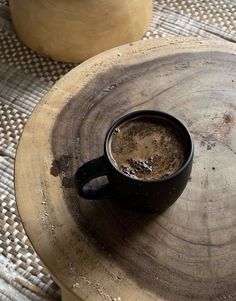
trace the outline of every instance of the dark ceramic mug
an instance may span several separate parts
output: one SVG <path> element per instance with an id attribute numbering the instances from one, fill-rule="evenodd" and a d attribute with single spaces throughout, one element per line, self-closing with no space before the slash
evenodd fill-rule
<path id="1" fill-rule="evenodd" d="M 193 141 L 189 132 L 185 125 L 177 118 L 169 114 L 163 112 L 151 110 L 146 110 L 130 113 L 122 117 L 111 126 L 106 135 L 104 146 L 104 155 L 86 163 L 79 168 L 75 175 L 75 182 L 80 196 L 87 199 L 97 199 L 111 197 L 120 201 L 124 206 L 143 211 L 156 212 L 162 212 L 176 201 L 186 187 L 191 171 L 192 167 L 194 148 Z M 174 173 L 161 179 L 151 180 L 144 180 L 132 177 L 125 174 L 118 169 L 113 162 L 109 149 L 109 140 L 114 130 L 124 122 L 134 118 L 142 117 L 149 116 L 157 118 L 168 123 L 179 132 L 181 132 L 186 149 L 186 159 L 182 166 Z M 108 179 L 108 184 L 94 189 L 86 189 L 86 184 L 95 178 L 106 175 Z"/>

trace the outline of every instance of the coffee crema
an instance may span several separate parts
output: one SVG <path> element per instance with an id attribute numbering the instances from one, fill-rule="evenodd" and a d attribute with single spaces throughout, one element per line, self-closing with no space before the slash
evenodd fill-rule
<path id="1" fill-rule="evenodd" d="M 133 178 L 144 180 L 155 180 L 163 178 L 176 172 L 184 163 L 186 159 L 186 150 L 183 135 L 179 129 L 160 117 L 146 116 L 142 116 L 124 122 L 117 127 L 112 133 L 109 142 L 109 151 L 114 165 L 123 173 Z"/>

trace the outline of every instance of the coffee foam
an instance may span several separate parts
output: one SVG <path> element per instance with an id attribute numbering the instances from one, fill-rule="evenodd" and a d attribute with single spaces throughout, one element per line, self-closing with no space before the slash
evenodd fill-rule
<path id="1" fill-rule="evenodd" d="M 136 179 L 153 180 L 163 178 L 174 173 L 182 166 L 185 161 L 186 155 L 186 150 L 183 136 L 178 128 L 174 126 L 170 123 L 159 117 L 147 116 L 143 116 L 126 121 L 117 127 L 113 132 L 110 138 L 109 145 L 109 151 L 114 164 L 120 171 L 129 176 Z"/>

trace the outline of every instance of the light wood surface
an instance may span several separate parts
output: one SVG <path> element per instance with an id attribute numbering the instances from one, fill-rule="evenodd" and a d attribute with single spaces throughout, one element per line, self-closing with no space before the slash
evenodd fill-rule
<path id="1" fill-rule="evenodd" d="M 118 0 L 26 0 L 10 0 L 10 5 L 11 15 L 15 30 L 22 41 L 32 49 L 41 54 L 61 61 L 72 62 L 80 62 L 101 52 L 119 45 L 138 40 L 141 38 L 147 29 L 152 16 L 153 0 Z"/>
<path id="2" fill-rule="evenodd" d="M 83 300 L 159 301 L 210 300 L 236 300 L 236 159 L 236 48 L 234 44 L 196 39 L 156 39 L 123 46 L 103 53 L 78 66 L 57 83 L 36 108 L 26 126 L 17 151 L 15 181 L 17 203 L 24 226 L 37 252 L 60 286 Z M 79 198 L 73 184 L 73 175 L 81 164 L 102 154 L 105 132 L 116 119 L 125 113 L 140 109 L 157 109 L 171 113 L 183 120 L 189 128 L 195 141 L 195 153 L 192 176 L 182 196 L 162 215 L 142 215 L 123 209 L 110 200 L 90 201 Z"/>

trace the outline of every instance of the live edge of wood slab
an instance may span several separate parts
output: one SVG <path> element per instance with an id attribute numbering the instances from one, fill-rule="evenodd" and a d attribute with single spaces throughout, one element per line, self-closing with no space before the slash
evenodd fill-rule
<path id="1" fill-rule="evenodd" d="M 65 294 L 71 294 L 71 300 L 111 300 L 132 301 L 223 300 L 236 300 L 236 121 L 236 46 L 231 43 L 190 38 L 182 39 L 156 39 L 134 43 L 110 50 L 87 61 L 74 69 L 58 82 L 37 106 L 25 128 L 17 152 L 15 175 L 15 183 L 17 203 L 25 229 L 35 249 Z M 161 216 L 138 214 L 121 208 L 111 200 L 89 201 L 78 197 L 73 182 L 73 175 L 81 164 L 102 154 L 105 132 L 112 123 L 123 114 L 140 109 L 156 109 L 169 112 L 183 120 L 191 131 L 195 144 L 195 155 L 192 176 L 182 196 Z"/>

